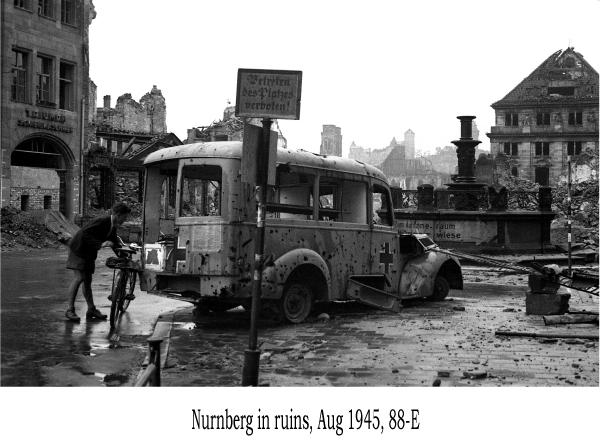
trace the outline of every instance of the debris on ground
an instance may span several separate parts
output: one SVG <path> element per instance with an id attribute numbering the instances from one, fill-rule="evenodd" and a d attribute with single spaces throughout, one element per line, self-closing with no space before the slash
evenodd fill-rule
<path id="1" fill-rule="evenodd" d="M 41 223 L 30 213 L 23 211 L 11 206 L 1 208 L 1 247 L 2 251 L 32 250 L 46 248 L 67 248 L 64 244 L 60 242 L 59 235 L 50 230 L 45 224 Z"/>

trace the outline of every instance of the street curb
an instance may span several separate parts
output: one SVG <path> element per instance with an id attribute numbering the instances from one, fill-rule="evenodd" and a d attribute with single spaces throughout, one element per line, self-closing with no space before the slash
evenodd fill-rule
<path id="1" fill-rule="evenodd" d="M 160 368 L 164 369 L 169 351 L 171 330 L 173 325 L 175 312 L 171 312 L 169 313 L 160 315 L 155 326 L 152 334 L 149 338 L 153 337 L 156 338 L 158 337 L 163 339 L 160 350 L 161 363 Z M 141 377 L 149 363 L 150 359 L 150 351 L 148 350 L 142 364 L 137 376 L 136 381 Z"/>

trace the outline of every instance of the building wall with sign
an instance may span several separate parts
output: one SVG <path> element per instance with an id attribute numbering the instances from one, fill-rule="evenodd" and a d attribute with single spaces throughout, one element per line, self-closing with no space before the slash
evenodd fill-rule
<path id="1" fill-rule="evenodd" d="M 46 209 L 60 210 L 71 222 L 80 211 L 80 186 L 82 146 L 85 142 L 85 129 L 88 124 L 87 99 L 90 95 L 89 68 L 89 26 L 96 14 L 92 0 L 57 1 L 39 2 L 35 0 L 2 1 L 1 18 L 2 71 L 1 97 L 2 206 L 13 205 L 27 210 Z"/>

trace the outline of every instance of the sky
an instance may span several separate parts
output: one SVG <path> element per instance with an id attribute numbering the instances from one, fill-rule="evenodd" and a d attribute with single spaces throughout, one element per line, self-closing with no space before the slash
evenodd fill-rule
<path id="1" fill-rule="evenodd" d="M 600 40 L 597 35 L 600 0 L 507 0 L 488 2 L 465 0 L 394 1 L 388 0 L 354 1 L 321 0 L 287 1 L 180 1 L 172 3 L 152 0 L 93 0 L 97 14 L 90 27 L 90 76 L 97 86 L 97 106 L 102 106 L 103 95 L 111 95 L 113 108 L 118 96 L 128 92 L 137 101 L 156 84 L 167 101 L 167 129 L 183 140 L 189 128 L 209 125 L 222 117 L 228 102 L 235 103 L 238 68 L 302 71 L 302 98 L 300 120 L 278 120 L 289 147 L 318 152 L 324 123 L 341 127 L 344 157 L 352 143 L 370 149 L 386 148 L 394 136 L 399 143 L 408 129 L 415 133 L 416 153 L 429 154 L 461 137 L 458 115 L 475 115 L 482 149 L 490 149 L 486 134 L 494 123 L 493 103 L 501 99 L 555 51 L 573 46 L 596 70 L 600 70 Z"/>

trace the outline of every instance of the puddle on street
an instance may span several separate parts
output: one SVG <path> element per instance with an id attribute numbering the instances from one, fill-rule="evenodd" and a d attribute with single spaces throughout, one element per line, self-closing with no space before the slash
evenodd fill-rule
<path id="1" fill-rule="evenodd" d="M 128 382 L 129 378 L 129 376 L 128 375 L 120 374 L 116 374 L 112 373 L 114 374 L 109 374 L 103 375 L 103 382 L 108 384 L 106 385 L 109 386 L 115 386 L 122 385 Z"/>
<path id="2" fill-rule="evenodd" d="M 197 325 L 194 323 L 182 323 L 174 322 L 172 325 L 181 327 L 183 329 L 191 330 L 197 328 Z"/>

